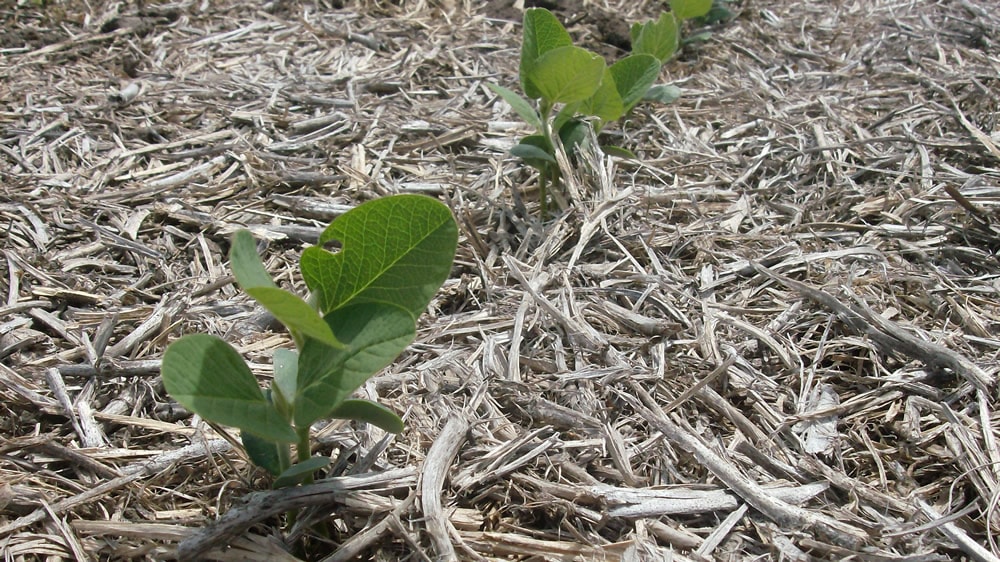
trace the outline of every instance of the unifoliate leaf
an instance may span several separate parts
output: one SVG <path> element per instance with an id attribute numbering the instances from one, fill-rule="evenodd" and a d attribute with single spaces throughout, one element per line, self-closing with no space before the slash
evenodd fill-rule
<path id="1" fill-rule="evenodd" d="M 614 77 L 608 67 L 605 71 L 600 87 L 591 97 L 583 101 L 578 108 L 580 113 L 596 117 L 601 121 L 601 126 L 607 123 L 619 119 L 624 113 L 624 104 L 616 86 Z"/>
<path id="2" fill-rule="evenodd" d="M 648 54 L 632 54 L 616 62 L 608 69 L 613 78 L 613 83 L 624 107 L 622 114 L 630 111 L 643 97 L 658 77 L 661 67 L 661 63 L 655 56 Z"/>
<path id="3" fill-rule="evenodd" d="M 313 473 L 328 466 L 330 462 L 330 457 L 325 457 L 314 456 L 306 460 L 295 464 L 279 475 L 275 480 L 272 487 L 275 489 L 297 485 L 302 483 L 308 479 Z"/>
<path id="4" fill-rule="evenodd" d="M 523 159 L 525 163 L 532 167 L 541 171 L 547 170 L 549 166 L 556 166 L 557 162 L 554 156 L 554 149 L 549 141 L 542 135 L 530 135 L 523 138 L 518 145 L 511 148 L 511 154 Z"/>
<path id="5" fill-rule="evenodd" d="M 527 76 L 527 81 L 535 86 L 542 99 L 550 104 L 559 103 L 571 103 L 585 100 L 592 95 L 599 87 L 604 74 L 605 64 L 604 58 L 583 48 L 572 46 L 565 46 L 548 51 L 541 56 Z"/>
<path id="6" fill-rule="evenodd" d="M 255 465 L 264 469 L 276 477 L 281 473 L 280 455 L 279 448 L 289 446 L 286 444 L 281 444 L 258 437 L 253 434 L 246 432 L 240 434 L 244 449 L 250 459 Z"/>
<path id="7" fill-rule="evenodd" d="M 729 0 L 712 1 L 712 8 L 695 23 L 707 25 L 713 25 L 725 22 L 734 18 L 734 13 L 729 8 L 728 4 Z"/>
<path id="8" fill-rule="evenodd" d="M 277 443 L 241 430 L 240 437 L 247 455 L 255 465 L 264 469 L 276 477 L 281 471 L 282 449 L 287 460 L 290 445 L 283 443 Z M 273 404 L 274 394 L 269 390 L 264 392 L 265 399 Z"/>
<path id="9" fill-rule="evenodd" d="M 239 230 L 233 236 L 229 257 L 234 275 L 241 287 L 277 287 L 270 275 L 266 270 L 257 252 L 254 240 L 250 232 L 246 230 Z"/>
<path id="10" fill-rule="evenodd" d="M 673 13 L 663 12 L 657 20 L 633 25 L 631 29 L 632 45 L 632 52 L 636 54 L 648 54 L 654 56 L 663 64 L 676 53 L 679 46 L 679 35 L 677 21 Z"/>
<path id="11" fill-rule="evenodd" d="M 297 427 L 307 427 L 315 421 L 327 416 L 369 378 L 394 360 L 415 337 L 415 321 L 409 311 L 394 305 L 375 302 L 348 304 L 327 314 L 326 320 L 340 341 L 347 346 L 343 349 L 332 348 L 314 340 L 307 340 L 301 351 L 298 368 L 299 373 L 295 403 L 294 421 Z"/>
<path id="12" fill-rule="evenodd" d="M 318 313 L 300 297 L 290 292 L 279 288 L 267 287 L 258 287 L 250 288 L 244 287 L 244 291 L 265 308 L 294 334 L 302 334 L 334 346 L 340 345 L 326 327 Z"/>
<path id="13" fill-rule="evenodd" d="M 511 148 L 511 154 L 526 160 L 541 160 L 555 164 L 556 162 L 555 158 L 545 150 L 535 145 L 522 142 Z"/>
<path id="14" fill-rule="evenodd" d="M 535 108 L 526 100 L 515 92 L 501 86 L 493 84 L 487 84 L 487 87 L 507 102 L 516 113 L 530 125 L 538 129 L 542 128 L 541 118 Z"/>
<path id="15" fill-rule="evenodd" d="M 530 8 L 525 11 L 523 19 L 523 35 L 519 73 L 519 77 L 522 89 L 529 98 L 536 99 L 543 97 L 541 93 L 527 77 L 533 72 L 539 58 L 549 51 L 558 48 L 572 45 L 572 40 L 568 33 L 555 16 L 547 10 L 542 8 Z"/>
<path id="16" fill-rule="evenodd" d="M 392 411 L 378 403 L 361 399 L 347 399 L 342 402 L 330 413 L 330 417 L 340 419 L 347 419 L 365 422 L 376 426 L 390 433 L 401 433 L 404 428 L 402 420 Z"/>
<path id="17" fill-rule="evenodd" d="M 633 152 L 627 149 L 613 145 L 602 145 L 601 149 L 605 154 L 634 160 L 638 158 Z"/>
<path id="18" fill-rule="evenodd" d="M 234 235 L 230 252 L 231 265 L 234 275 L 242 289 L 272 314 L 293 333 L 299 333 L 319 340 L 334 346 L 339 345 L 332 333 L 317 312 L 301 298 L 294 294 L 277 287 L 263 265 L 257 252 L 252 235 L 248 231 L 240 230 Z"/>
<path id="19" fill-rule="evenodd" d="M 234 427 L 272 441 L 283 442 L 296 442 L 296 432 L 264 396 L 255 378 L 237 351 L 224 341 L 214 336 L 203 334 L 192 334 L 181 338 L 168 346 L 162 361 L 161 374 L 167 391 L 179 403 L 207 420 Z"/>
<path id="20" fill-rule="evenodd" d="M 711 10 L 712 6 L 713 0 L 670 0 L 669 3 L 672 12 L 679 21 L 689 19 L 706 15 Z"/>
<path id="21" fill-rule="evenodd" d="M 297 376 L 298 368 L 298 354 L 295 350 L 280 348 L 274 350 L 273 359 L 273 366 L 274 376 L 272 388 L 274 392 L 272 398 L 283 402 L 284 404 L 291 405 L 296 393 Z"/>
<path id="22" fill-rule="evenodd" d="M 309 289 L 318 294 L 319 310 L 324 314 L 352 302 L 384 302 L 400 307 L 416 317 L 424 310 L 450 272 L 457 243 L 457 226 L 448 207 L 427 196 L 407 194 L 387 197 L 367 202 L 336 218 L 321 235 L 318 246 L 306 248 L 299 263 Z M 339 240 L 342 246 L 335 255 L 320 246 L 331 240 Z"/>
<path id="23" fill-rule="evenodd" d="M 580 147 L 587 141 L 587 130 L 590 125 L 588 122 L 578 119 L 574 119 L 566 123 L 558 132 L 562 144 L 567 155 L 575 155 Z"/>
<path id="24" fill-rule="evenodd" d="M 657 85 L 648 89 L 643 97 L 643 101 L 654 102 L 668 104 L 677 100 L 682 94 L 680 88 L 672 85 Z"/>
<path id="25" fill-rule="evenodd" d="M 710 40 L 713 35 L 711 31 L 705 31 L 697 33 L 684 37 L 682 40 L 682 44 L 686 46 L 689 45 L 696 45 L 700 43 L 704 43 Z"/>

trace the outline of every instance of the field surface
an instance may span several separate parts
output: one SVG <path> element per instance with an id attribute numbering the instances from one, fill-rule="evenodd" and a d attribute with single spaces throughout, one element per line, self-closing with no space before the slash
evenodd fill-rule
<path id="1" fill-rule="evenodd" d="M 1000 259 L 1000 17 L 992 0 L 736 1 L 729 20 L 687 29 L 701 37 L 665 66 L 661 78 L 684 91 L 671 105 L 642 105 L 601 139 L 632 150 L 637 159 L 610 158 L 592 151 L 563 166 L 565 181 L 542 221 L 535 173 L 507 152 L 528 127 L 486 84 L 516 88 L 522 12 L 511 1 L 235 0 L 0 0 L 0 552 L 9 560 L 259 560 L 840 560 L 897 561 L 1000 560 Z M 207 332 L 227 339 L 248 360 L 263 384 L 271 378 L 271 352 L 292 342 L 233 282 L 227 256 L 232 233 L 251 229 L 268 268 L 283 287 L 304 291 L 296 260 L 329 221 L 361 202 L 394 193 L 423 193 L 449 204 L 460 227 L 453 273 L 421 318 L 416 342 L 359 392 L 405 416 L 406 430 L 397 436 L 363 424 L 335 420 L 315 427 L 315 449 L 333 461 L 314 485 L 270 492 L 270 477 L 245 459 L 230 428 L 209 426 L 169 398 L 158 375 L 165 346 L 185 333 Z M 657 16 L 663 5 L 653 1 L 548 2 L 578 43 L 614 60 L 628 47 L 628 24 Z"/>

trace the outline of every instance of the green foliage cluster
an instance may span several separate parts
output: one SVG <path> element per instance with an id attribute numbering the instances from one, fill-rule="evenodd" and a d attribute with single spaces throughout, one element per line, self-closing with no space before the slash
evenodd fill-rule
<path id="1" fill-rule="evenodd" d="M 393 433 L 402 431 L 402 420 L 392 411 L 374 402 L 351 398 L 353 391 L 396 358 L 415 337 L 415 322 L 449 274 L 457 246 L 457 226 L 447 206 L 421 195 L 398 195 L 367 202 L 335 219 L 321 234 L 318 245 L 305 249 L 300 259 L 300 270 L 311 293 L 309 301 L 278 287 L 264 268 L 249 231 L 235 233 L 229 255 L 233 272 L 239 286 L 287 327 L 297 349 L 277 349 L 273 355 L 274 377 L 270 388 L 264 391 L 238 352 L 222 339 L 206 334 L 191 334 L 178 339 L 167 348 L 162 361 L 162 377 L 168 393 L 182 405 L 209 421 L 241 429 L 242 442 L 252 461 L 275 475 L 275 488 L 311 481 L 312 474 L 330 461 L 325 457 L 311 457 L 309 428 L 315 422 L 326 417 L 365 421 Z M 336 240 L 342 247 L 334 254 L 323 247 Z M 296 443 L 296 465 L 291 460 L 291 443 Z"/>
<path id="2" fill-rule="evenodd" d="M 600 55 L 574 45 L 568 32 L 551 12 L 540 7 L 525 10 L 523 21 L 523 35 L 519 71 L 520 86 L 528 100 L 508 88 L 492 84 L 487 86 L 511 105 L 512 109 L 537 131 L 525 137 L 510 152 L 538 170 L 542 218 L 546 215 L 546 185 L 559 183 L 560 174 L 555 155 L 557 139 L 568 155 L 573 155 L 587 141 L 587 126 L 598 132 L 606 125 L 624 116 L 642 101 L 673 102 L 679 95 L 679 89 L 668 85 L 654 85 L 664 63 L 675 55 L 680 45 L 680 29 L 683 21 L 708 14 L 713 0 L 670 0 L 671 11 L 662 13 L 657 20 L 633 25 L 631 29 L 632 53 L 608 66 Z M 603 147 L 606 151 L 630 155 L 627 151 L 617 147 Z"/>

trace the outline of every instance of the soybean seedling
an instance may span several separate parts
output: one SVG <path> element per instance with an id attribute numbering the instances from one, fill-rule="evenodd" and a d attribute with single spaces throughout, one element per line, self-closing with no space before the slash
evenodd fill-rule
<path id="1" fill-rule="evenodd" d="M 663 63 L 675 55 L 679 46 L 679 28 L 683 20 L 705 14 L 711 8 L 712 0 L 671 0 L 672 11 L 663 13 L 659 19 L 631 27 L 632 53 L 609 66 L 601 56 L 573 44 L 570 35 L 554 15 L 544 8 L 530 8 L 525 11 L 519 69 L 519 81 L 526 98 L 503 86 L 488 84 L 489 88 L 507 102 L 536 132 L 523 138 L 510 151 L 539 172 L 538 180 L 541 217 L 547 216 L 547 187 L 559 183 L 561 175 L 556 157 L 556 147 L 559 143 L 571 157 L 589 137 L 587 127 L 599 132 L 603 127 L 627 114 L 641 101 L 672 102 L 680 95 L 677 88 L 669 85 L 654 86 Z M 622 148 L 605 146 L 604 151 L 630 156 L 635 156 Z"/>
<path id="2" fill-rule="evenodd" d="M 205 334 L 186 335 L 169 345 L 162 360 L 162 377 L 167 391 L 175 400 L 208 421 L 238 428 L 249 459 L 275 476 L 274 488 L 312 481 L 313 473 L 329 464 L 328 457 L 311 456 L 310 426 L 322 418 L 338 418 L 365 421 L 395 434 L 403 430 L 402 420 L 391 410 L 375 402 L 352 398 L 353 391 L 396 358 L 415 337 L 416 321 L 449 274 L 457 245 L 457 226 L 449 209 L 438 201 L 419 195 L 397 195 L 367 202 L 336 218 L 321 234 L 318 245 L 305 249 L 300 259 L 300 270 L 312 295 L 308 301 L 277 286 L 263 266 L 251 234 L 246 230 L 235 233 L 229 255 L 234 276 L 241 288 L 287 327 L 296 349 L 275 349 L 273 383 L 264 391 L 238 352 L 221 338 Z M 324 245 L 336 239 L 342 246 L 336 254 L 324 249 Z M 296 462 L 292 463 L 292 443 Z"/>

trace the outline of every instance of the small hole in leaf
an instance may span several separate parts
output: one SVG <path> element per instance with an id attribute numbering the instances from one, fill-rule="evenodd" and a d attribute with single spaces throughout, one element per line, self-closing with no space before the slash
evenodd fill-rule
<path id="1" fill-rule="evenodd" d="M 322 248 L 332 253 L 336 253 L 340 251 L 343 246 L 340 240 L 332 239 L 325 242 L 322 246 Z"/>

